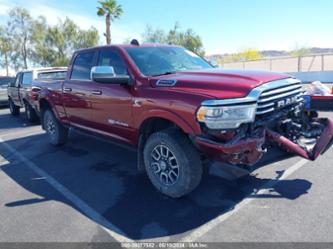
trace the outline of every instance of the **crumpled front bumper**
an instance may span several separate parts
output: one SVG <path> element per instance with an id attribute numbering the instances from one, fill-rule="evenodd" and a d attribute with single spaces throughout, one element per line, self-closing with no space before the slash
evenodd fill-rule
<path id="1" fill-rule="evenodd" d="M 316 144 L 311 151 L 307 151 L 297 144 L 278 133 L 266 128 L 261 129 L 257 136 L 252 138 L 242 139 L 235 143 L 219 143 L 199 136 L 195 137 L 194 141 L 200 150 L 206 154 L 207 156 L 216 160 L 227 162 L 232 164 L 253 165 L 259 161 L 265 152 L 262 146 L 268 142 L 276 145 L 287 151 L 298 155 L 312 161 L 316 160 L 318 156 L 324 153 L 329 149 L 333 142 L 333 122 L 329 119 L 321 119 L 322 123 L 326 125 L 320 137 L 317 139 Z"/>

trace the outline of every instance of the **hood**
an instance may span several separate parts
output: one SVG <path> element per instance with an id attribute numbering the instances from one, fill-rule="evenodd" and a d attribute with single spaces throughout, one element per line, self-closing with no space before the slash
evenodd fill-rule
<path id="1" fill-rule="evenodd" d="M 292 77 L 286 74 L 260 71 L 250 71 L 215 69 L 211 69 L 207 70 L 179 72 L 175 74 L 155 77 L 150 80 L 154 86 L 159 80 L 163 81 L 176 82 L 175 85 L 165 86 L 164 87 L 170 90 L 177 91 L 183 91 L 195 93 L 221 99 L 234 98 L 241 98 L 247 96 L 252 89 L 268 82 Z"/>

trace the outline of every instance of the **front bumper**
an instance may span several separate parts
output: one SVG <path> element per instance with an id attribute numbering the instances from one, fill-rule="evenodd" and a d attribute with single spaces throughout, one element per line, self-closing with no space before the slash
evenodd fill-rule
<path id="1" fill-rule="evenodd" d="M 216 160 L 227 162 L 232 164 L 253 165 L 259 161 L 265 152 L 263 146 L 268 143 L 276 145 L 289 152 L 293 153 L 309 160 L 314 160 L 329 149 L 333 142 L 333 122 L 329 119 L 321 119 L 322 123 L 326 125 L 320 137 L 317 139 L 316 144 L 311 151 L 307 151 L 299 145 L 278 133 L 266 128 L 260 130 L 255 137 L 243 139 L 233 143 L 218 143 L 203 137 L 198 136 L 194 138 L 194 141 L 200 150 L 206 154 L 207 156 Z"/>

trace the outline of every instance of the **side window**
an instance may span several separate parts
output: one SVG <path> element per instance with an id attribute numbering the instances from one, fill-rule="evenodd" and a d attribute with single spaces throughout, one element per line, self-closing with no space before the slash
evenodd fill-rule
<path id="1" fill-rule="evenodd" d="M 74 62 L 73 67 L 72 73 L 71 75 L 71 79 L 78 80 L 90 80 L 90 75 L 91 69 L 94 65 L 95 52 L 86 52 L 88 53 L 84 53 L 78 54 Z"/>
<path id="2" fill-rule="evenodd" d="M 15 81 L 15 87 L 19 87 L 21 83 L 22 77 L 22 73 L 19 73 L 16 78 Z"/>
<path id="3" fill-rule="evenodd" d="M 98 66 L 111 66 L 113 67 L 116 74 L 123 75 L 127 75 L 127 68 L 124 62 L 121 57 L 117 52 L 110 50 L 102 50 L 100 53 L 100 54 L 98 62 Z"/>
<path id="4" fill-rule="evenodd" d="M 19 72 L 16 76 L 15 80 L 13 81 L 14 82 L 9 85 L 12 87 L 18 87 L 20 85 L 20 81 L 21 75 Z"/>
<path id="5" fill-rule="evenodd" d="M 26 72 L 28 73 L 23 73 L 22 84 L 23 86 L 27 86 L 31 85 L 32 81 L 32 72 Z"/>

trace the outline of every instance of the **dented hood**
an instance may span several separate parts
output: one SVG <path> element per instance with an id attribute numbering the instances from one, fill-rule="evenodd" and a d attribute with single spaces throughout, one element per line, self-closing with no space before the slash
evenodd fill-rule
<path id="1" fill-rule="evenodd" d="M 173 74 L 151 78 L 151 82 L 154 86 L 159 80 L 164 81 L 176 82 L 176 85 L 164 86 L 173 91 L 183 91 L 207 95 L 214 98 L 224 99 L 231 98 L 239 98 L 247 96 L 252 89 L 260 85 L 268 82 L 292 77 L 290 75 L 279 73 L 256 71 L 229 70 L 219 69 L 210 69 L 208 70 L 204 70 L 180 72 Z"/>

